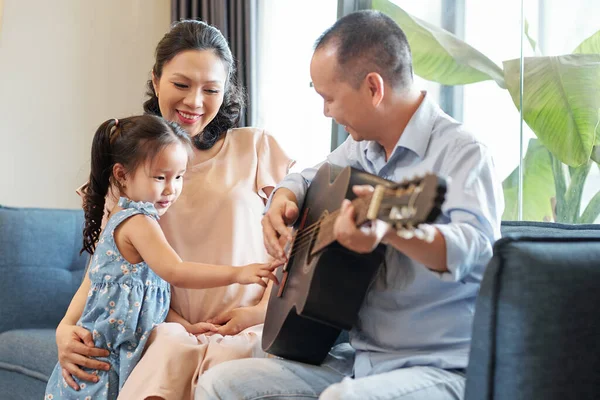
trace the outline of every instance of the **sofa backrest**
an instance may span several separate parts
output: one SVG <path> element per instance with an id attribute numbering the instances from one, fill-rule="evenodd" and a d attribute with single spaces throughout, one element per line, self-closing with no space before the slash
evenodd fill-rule
<path id="1" fill-rule="evenodd" d="M 486 270 L 477 301 L 468 371 L 465 400 L 585 399 L 597 398 L 600 388 L 600 321 L 598 309 L 600 302 L 600 225 L 566 225 L 550 223 L 512 222 L 503 224 L 503 238 L 495 244 L 493 257 Z"/>
<path id="2" fill-rule="evenodd" d="M 83 216 L 82 210 L 66 210 L 0 207 L 0 302 L 1 306 L 0 332 L 12 329 L 55 327 L 63 317 L 73 295 L 80 285 L 88 258 L 85 253 L 79 256 L 82 240 Z"/>
<path id="3" fill-rule="evenodd" d="M 502 237 L 600 237 L 600 224 L 567 224 L 548 222 L 516 221 L 502 221 L 501 228 Z"/>

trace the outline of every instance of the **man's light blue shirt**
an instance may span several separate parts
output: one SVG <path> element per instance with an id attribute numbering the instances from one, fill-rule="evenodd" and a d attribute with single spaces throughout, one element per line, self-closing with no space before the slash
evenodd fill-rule
<path id="1" fill-rule="evenodd" d="M 373 283 L 360 310 L 358 321 L 350 335 L 350 343 L 356 350 L 354 369 L 355 378 L 405 367 L 424 365 L 448 369 L 465 368 L 467 364 L 475 300 L 485 267 L 492 255 L 492 245 L 500 236 L 500 221 L 504 206 L 501 183 L 496 175 L 490 151 L 461 125 L 446 114 L 426 95 L 404 131 L 388 161 L 382 146 L 372 141 L 357 142 L 350 137 L 327 157 L 327 162 L 341 166 L 350 166 L 396 182 L 433 172 L 448 179 L 448 188 L 441 215 L 434 226 L 444 235 L 447 249 L 447 265 L 449 272 L 441 273 L 430 270 L 388 245 L 385 262 Z M 285 187 L 294 192 L 301 207 L 309 184 L 316 173 L 317 168 L 310 168 L 298 173 L 288 175 L 276 188 Z"/>

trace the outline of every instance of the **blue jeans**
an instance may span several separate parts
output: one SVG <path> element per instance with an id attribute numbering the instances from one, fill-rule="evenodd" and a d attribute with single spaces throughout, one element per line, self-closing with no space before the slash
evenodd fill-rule
<path id="1" fill-rule="evenodd" d="M 195 394 L 195 400 L 250 400 L 267 399 L 271 400 L 306 399 L 336 400 L 340 399 L 359 400 L 389 400 L 393 399 L 412 400 L 439 400 L 462 399 L 465 385 L 465 378 L 463 373 L 431 367 L 420 366 L 400 369 L 375 375 L 355 379 L 350 377 L 353 359 L 351 348 L 346 344 L 334 349 L 322 366 L 314 366 L 281 359 L 243 359 L 226 362 L 213 367 L 200 376 Z"/>

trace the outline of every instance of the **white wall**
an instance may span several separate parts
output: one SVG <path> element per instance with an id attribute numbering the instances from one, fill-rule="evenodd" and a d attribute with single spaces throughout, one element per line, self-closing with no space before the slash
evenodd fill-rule
<path id="1" fill-rule="evenodd" d="M 80 207 L 80 200 L 73 191 L 88 178 L 91 140 L 98 125 L 106 119 L 141 113 L 146 81 L 152 68 L 154 48 L 170 25 L 170 0 L 113 0 L 91 1 L 67 0 L 4 0 L 3 21 L 0 27 L 0 173 L 2 177 L 0 187 L 0 205 L 71 208 Z"/>

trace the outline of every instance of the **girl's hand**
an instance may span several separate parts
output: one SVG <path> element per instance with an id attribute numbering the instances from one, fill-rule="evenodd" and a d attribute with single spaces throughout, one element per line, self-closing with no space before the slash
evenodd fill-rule
<path id="1" fill-rule="evenodd" d="M 200 323 L 192 324 L 188 325 L 186 330 L 190 333 L 196 335 L 198 335 L 208 333 L 215 333 L 218 331 L 218 327 L 215 325 L 211 323 L 205 322 L 198 322 Z"/>
<path id="2" fill-rule="evenodd" d="M 110 364 L 96 360 L 90 357 L 108 357 L 110 351 L 95 347 L 91 333 L 82 327 L 71 325 L 61 322 L 57 328 L 56 333 L 56 341 L 58 349 L 58 359 L 62 369 L 62 375 L 69 386 L 75 390 L 79 390 L 79 386 L 72 377 L 74 376 L 82 380 L 93 382 L 98 382 L 98 376 L 83 371 L 80 367 L 84 367 L 96 370 L 110 370 Z"/>
<path id="3" fill-rule="evenodd" d="M 258 284 L 266 288 L 268 283 L 262 278 L 266 278 L 278 284 L 278 281 L 273 272 L 276 268 L 283 264 L 283 261 L 275 261 L 271 263 L 265 263 L 251 264 L 237 268 L 235 281 L 242 284 Z"/>

